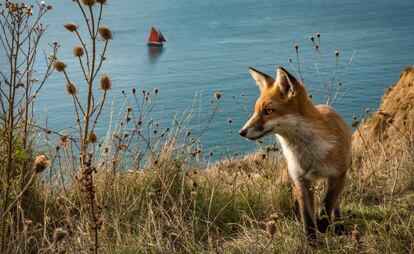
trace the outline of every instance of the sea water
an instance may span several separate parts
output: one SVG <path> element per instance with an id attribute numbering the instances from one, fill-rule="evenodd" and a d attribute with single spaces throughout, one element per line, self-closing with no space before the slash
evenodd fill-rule
<path id="1" fill-rule="evenodd" d="M 122 90 L 129 94 L 132 89 L 152 91 L 158 87 L 159 93 L 154 101 L 153 118 L 158 121 L 161 129 L 169 127 L 173 116 L 179 114 L 189 107 L 195 112 L 189 128 L 194 136 L 202 131 L 214 109 L 214 93 L 219 90 L 222 95 L 218 109 L 200 141 L 205 151 L 214 151 L 216 158 L 237 153 L 245 153 L 256 149 L 254 142 L 247 141 L 238 136 L 237 131 L 250 115 L 259 92 L 247 70 L 250 65 L 273 76 L 276 66 L 283 66 L 299 78 L 296 55 L 293 45 L 298 43 L 302 77 L 316 104 L 325 102 L 323 84 L 333 72 L 336 61 L 335 50 L 340 52 L 338 69 L 335 80 L 341 79 L 342 85 L 339 98 L 333 105 L 350 124 L 353 117 L 364 113 L 366 108 L 376 109 L 386 88 L 397 81 L 402 70 L 414 64 L 414 1 L 400 0 L 389 1 L 377 0 L 358 1 L 320 0 L 290 0 L 286 1 L 274 0 L 157 0 L 108 0 L 101 23 L 113 29 L 114 38 L 109 44 L 105 61 L 100 73 L 109 73 L 113 86 L 97 131 L 99 138 L 106 134 L 111 117 L 115 123 L 125 102 Z M 53 5 L 53 9 L 43 21 L 49 25 L 43 43 L 56 41 L 62 44 L 57 57 L 66 62 L 69 75 L 82 95 L 86 89 L 81 70 L 72 54 L 73 46 L 79 44 L 75 36 L 64 29 L 63 24 L 72 20 L 84 27 L 80 11 L 71 0 L 50 0 L 46 3 Z M 70 97 L 65 90 L 65 81 L 61 73 L 53 73 L 36 101 L 36 108 L 39 124 L 54 130 L 63 131 L 74 124 L 76 118 Z M 162 49 L 149 48 L 146 43 L 151 26 L 157 26 L 162 32 L 167 41 Z M 324 57 L 317 56 L 309 37 L 321 33 L 320 49 Z M 45 67 L 39 57 L 39 74 Z M 47 46 L 42 46 L 49 54 Z"/>

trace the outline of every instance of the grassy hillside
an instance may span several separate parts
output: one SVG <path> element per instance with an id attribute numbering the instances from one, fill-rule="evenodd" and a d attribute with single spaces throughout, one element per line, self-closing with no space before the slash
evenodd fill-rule
<path id="1" fill-rule="evenodd" d="M 72 80 L 66 63 L 58 57 L 59 43 L 51 43 L 52 54 L 45 58 L 47 68 L 41 81 L 34 78 L 37 47 L 45 29 L 39 21 L 53 6 L 40 2 L 37 7 L 5 1 L 0 13 L 1 27 L 14 35 L 10 37 L 0 33 L 3 44 L 2 53 L 8 56 L 7 70 L 1 70 L 0 97 L 0 192 L 0 253 L 269 253 L 414 253 L 414 135 L 413 130 L 414 68 L 408 68 L 402 73 L 400 81 L 389 89 L 382 99 L 380 110 L 354 119 L 353 162 L 341 201 L 345 234 L 335 236 L 331 231 L 319 236 L 316 248 L 308 246 L 302 231 L 290 184 L 286 178 L 285 163 L 276 144 L 261 149 L 250 155 L 234 156 L 212 163 L 212 153 L 204 150 L 199 141 L 218 110 L 222 94 L 217 91 L 212 100 L 212 110 L 197 136 L 186 129 L 194 112 L 190 109 L 174 119 L 172 126 L 162 129 L 151 115 L 159 89 L 122 92 L 126 105 L 118 111 L 124 114 L 116 125 L 108 127 L 106 137 L 98 137 L 94 129 L 100 118 L 112 84 L 109 74 L 100 74 L 100 68 L 104 63 L 106 50 L 113 38 L 112 31 L 100 23 L 106 0 L 74 0 L 73 5 L 81 14 L 81 26 L 73 22 L 63 25 L 68 33 L 80 42 L 72 50 L 83 76 L 81 80 Z M 62 131 L 51 130 L 34 122 L 34 103 L 48 77 L 55 71 L 64 77 L 66 90 L 73 103 L 73 125 Z M 342 83 L 332 77 L 326 86 L 328 102 L 336 99 Z M 310 37 L 316 56 L 323 58 L 320 49 L 320 33 Z M 324 181 L 314 184 L 319 204 L 324 191 Z M 294 45 L 295 51 L 299 70 L 299 45 Z M 81 94 L 77 87 L 82 85 L 89 88 Z M 39 136 L 44 140 L 41 148 L 36 144 Z M 336 62 L 335 75 L 340 53 L 335 51 Z"/>
<path id="2" fill-rule="evenodd" d="M 401 114 L 382 103 L 379 112 L 375 112 L 356 129 L 354 136 L 354 146 L 353 165 L 349 172 L 347 185 L 341 201 L 345 234 L 338 236 L 330 232 L 319 236 L 318 246 L 314 249 L 307 246 L 302 233 L 298 214 L 292 196 L 290 184 L 282 181 L 283 159 L 277 149 L 268 147 L 263 150 L 242 158 L 236 157 L 204 166 L 196 163 L 194 157 L 204 152 L 195 149 L 196 154 L 188 152 L 189 148 L 171 149 L 177 145 L 165 146 L 157 157 L 143 169 L 119 173 L 110 181 L 103 168 L 98 168 L 96 195 L 101 226 L 99 233 L 101 251 L 109 253 L 258 253 L 411 253 L 414 248 L 414 206 L 414 162 L 413 134 L 408 130 L 399 130 L 402 135 L 392 135 L 392 143 L 376 138 L 366 131 L 387 111 L 389 115 Z M 67 252 L 83 252 L 90 246 L 88 234 L 89 228 L 86 213 L 87 208 L 77 185 L 69 185 L 64 189 L 58 186 L 41 185 L 40 178 L 33 190 L 31 200 L 39 202 L 28 215 L 33 220 L 25 233 L 28 248 L 58 249 Z M 390 117 L 385 123 L 391 129 L 412 124 L 413 118 L 397 118 L 392 121 Z M 62 241 L 53 241 L 53 235 L 57 228 L 62 228 L 66 234 Z M 402 101 L 388 92 L 382 100 L 393 106 L 390 100 Z M 392 89 L 396 91 L 414 80 L 401 80 Z M 314 186 L 320 199 L 324 184 L 323 180 Z M 355 127 L 361 119 L 354 119 Z"/>

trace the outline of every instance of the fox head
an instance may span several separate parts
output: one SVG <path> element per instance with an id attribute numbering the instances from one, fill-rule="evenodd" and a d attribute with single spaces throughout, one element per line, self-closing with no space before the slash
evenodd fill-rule
<path id="1" fill-rule="evenodd" d="M 282 67 L 277 67 L 276 72 L 276 78 L 273 78 L 255 69 L 250 67 L 249 71 L 256 82 L 261 92 L 260 96 L 257 101 L 254 108 L 254 112 L 243 128 L 238 131 L 240 135 L 251 140 L 259 139 L 270 134 L 282 134 L 295 128 L 295 120 L 300 119 L 303 108 L 309 101 L 306 91 L 303 85 L 298 81 Z"/>

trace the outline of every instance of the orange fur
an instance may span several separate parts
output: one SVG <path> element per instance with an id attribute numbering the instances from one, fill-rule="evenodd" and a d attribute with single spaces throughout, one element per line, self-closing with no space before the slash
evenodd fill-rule
<path id="1" fill-rule="evenodd" d="M 249 70 L 261 90 L 260 96 L 256 102 L 253 115 L 239 132 L 243 136 L 252 140 L 258 139 L 270 134 L 276 134 L 280 142 L 287 162 L 289 175 L 294 185 L 295 195 L 298 200 L 303 225 L 309 239 L 316 239 L 315 229 L 326 231 L 331 219 L 332 212 L 334 211 L 336 220 L 339 216 L 338 198 L 344 187 L 346 172 L 351 163 L 351 133 L 346 123 L 334 109 L 326 105 L 319 105 L 315 106 L 309 98 L 305 87 L 283 68 L 279 67 L 275 79 L 250 67 Z M 317 223 L 314 218 L 313 195 L 310 186 L 312 182 L 321 177 L 328 178 L 328 186 L 322 209 Z"/>

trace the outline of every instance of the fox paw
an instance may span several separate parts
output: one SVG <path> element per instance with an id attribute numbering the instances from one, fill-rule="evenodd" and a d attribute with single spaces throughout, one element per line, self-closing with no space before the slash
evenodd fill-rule
<path id="1" fill-rule="evenodd" d="M 326 233 L 329 227 L 329 220 L 326 218 L 322 218 L 317 220 L 317 227 L 318 231 L 322 233 Z"/>
<path id="2" fill-rule="evenodd" d="M 336 222 L 335 226 L 334 227 L 334 234 L 339 235 L 343 235 L 345 232 L 345 227 L 343 223 L 344 222 Z"/>

